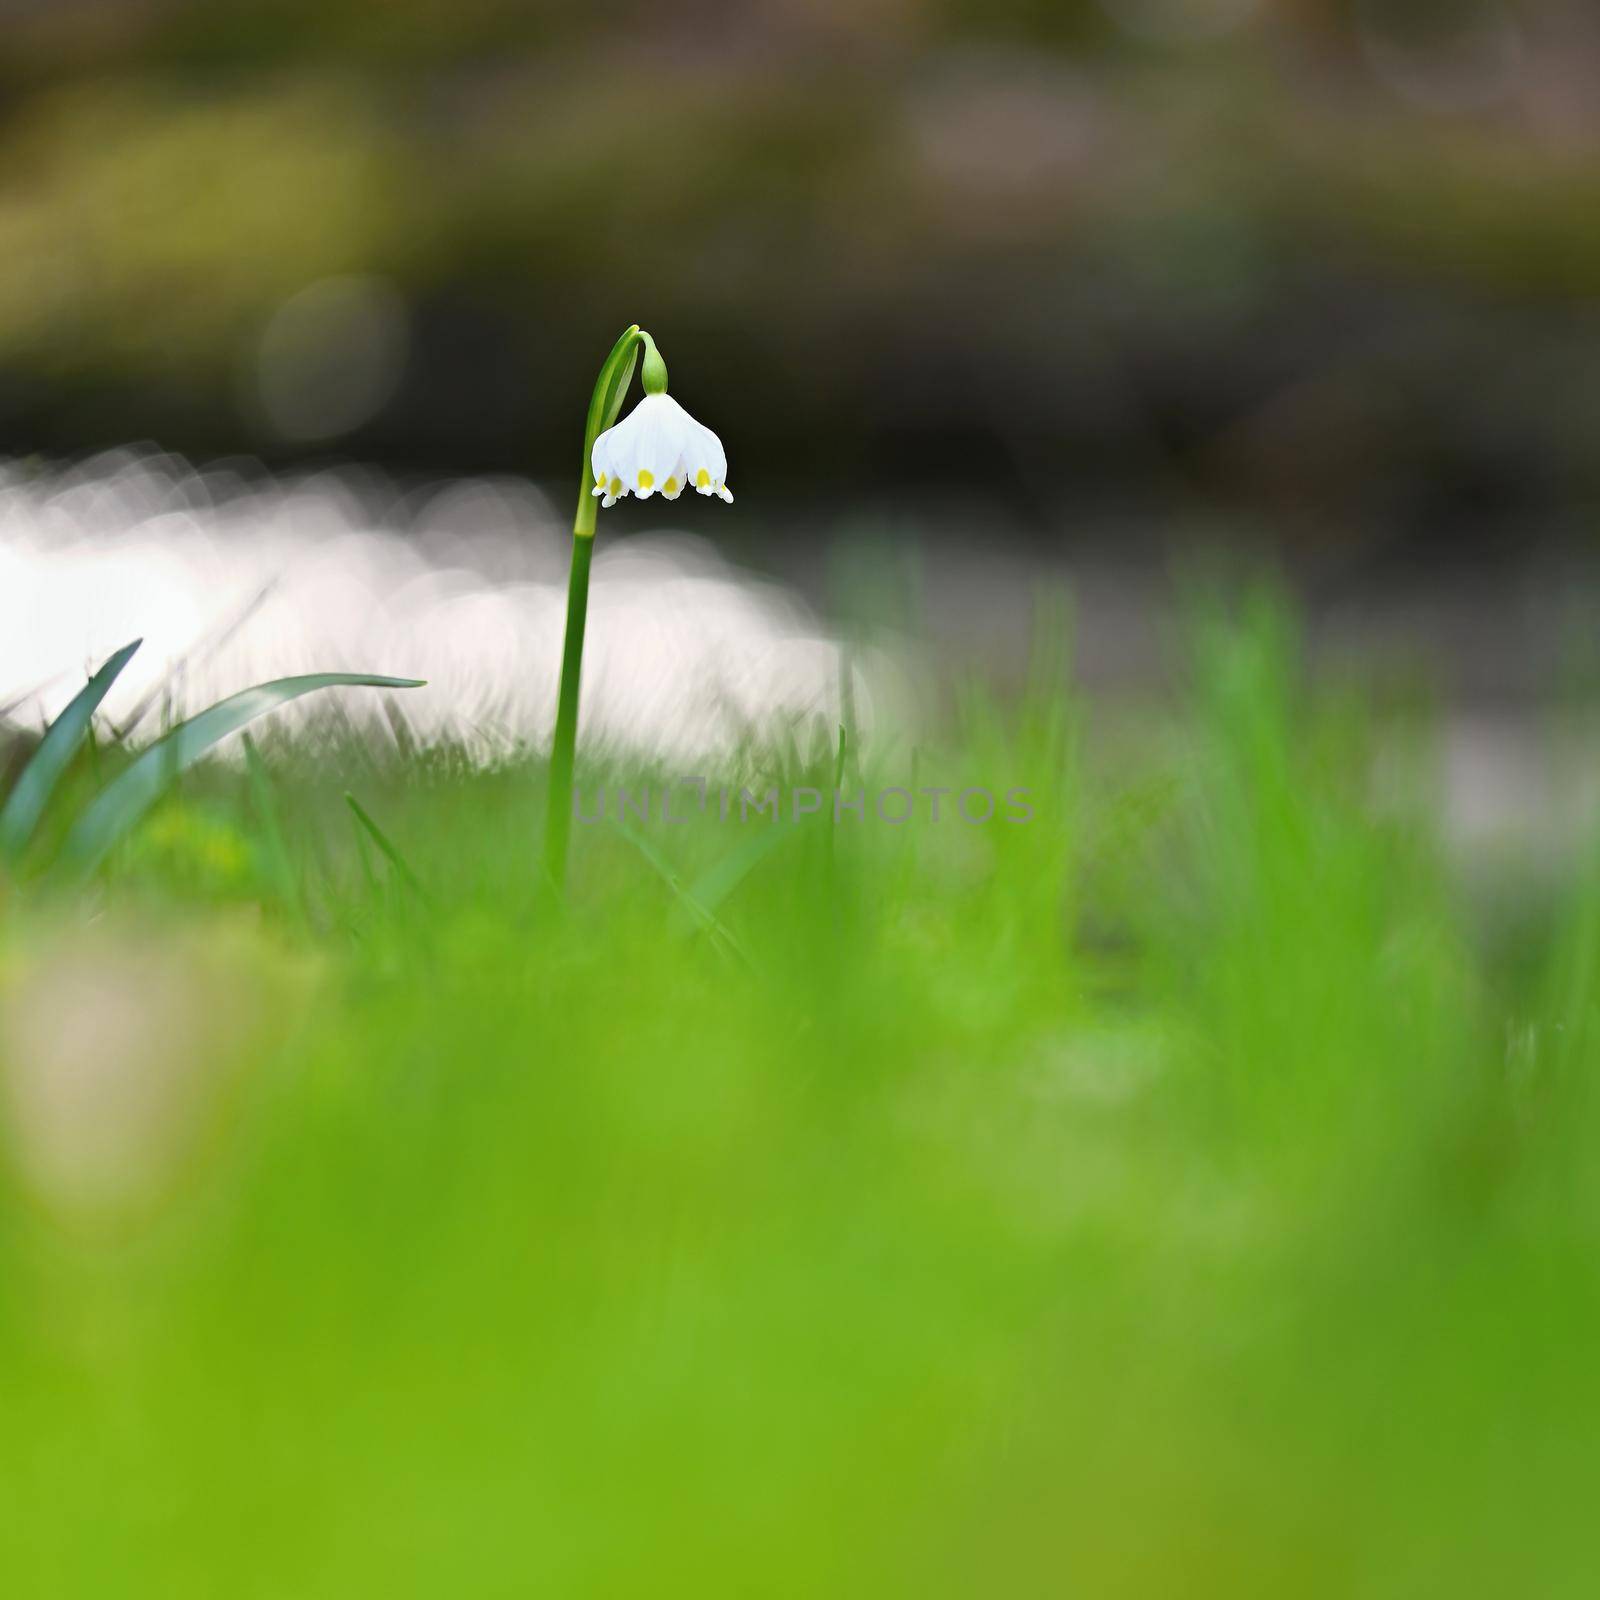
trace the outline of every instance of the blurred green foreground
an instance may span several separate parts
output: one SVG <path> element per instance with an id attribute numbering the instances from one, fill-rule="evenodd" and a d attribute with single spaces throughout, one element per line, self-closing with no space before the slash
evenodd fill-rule
<path id="1" fill-rule="evenodd" d="M 1593 1515 L 1600 1335 L 1600 875 L 1574 866 L 1555 898 L 1491 903 L 1467 887 L 1437 841 L 1426 735 L 1382 742 L 1359 696 L 1308 689 L 1279 618 L 1201 626 L 1180 703 L 1138 728 L 1079 716 L 1048 667 L 1016 705 L 967 694 L 939 744 L 846 761 L 847 783 L 1031 787 L 1033 824 L 881 823 L 723 824 L 578 828 L 568 917 L 540 907 L 538 768 L 475 772 L 443 753 L 264 743 L 260 761 L 203 772 L 122 848 L 88 906 L 15 888 L 1 904 L 0 1032 L 7 1154 L 0 1212 L 0 1570 L 15 1597 L 804 1596 L 1587 1595 L 1600 1583 Z M 831 786 L 833 749 L 752 749 L 750 775 Z M 352 789 L 398 860 L 343 806 Z"/>

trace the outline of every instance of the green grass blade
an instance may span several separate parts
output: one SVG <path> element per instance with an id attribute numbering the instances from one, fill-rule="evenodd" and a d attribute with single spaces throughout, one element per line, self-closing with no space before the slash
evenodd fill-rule
<path id="1" fill-rule="evenodd" d="M 360 825 L 358 818 L 352 815 L 351 825 L 356 845 L 356 852 L 366 890 L 370 899 L 375 900 L 381 895 L 379 881 L 373 866 L 369 849 L 369 836 Z"/>
<path id="2" fill-rule="evenodd" d="M 264 840 L 267 863 L 280 899 L 303 931 L 309 924 L 305 902 L 289 851 L 270 776 L 253 738 L 247 731 L 242 738 L 252 799 Z"/>
<path id="3" fill-rule="evenodd" d="M 704 932 L 716 947 L 735 958 L 748 968 L 754 969 L 748 954 L 712 911 L 699 900 L 692 889 L 685 886 L 680 876 L 648 839 L 618 818 L 611 824 L 618 833 L 632 844 L 669 887 L 692 926 Z"/>
<path id="4" fill-rule="evenodd" d="M 59 781 L 89 729 L 93 715 L 125 666 L 143 642 L 137 639 L 114 653 L 97 671 L 49 727 L 0 811 L 0 860 L 14 862 L 27 845 Z"/>
<path id="5" fill-rule="evenodd" d="M 773 826 L 756 832 L 698 877 L 687 891 L 687 898 L 704 913 L 714 913 L 756 865 L 797 831 L 793 827 Z"/>
<path id="6" fill-rule="evenodd" d="M 346 792 L 344 798 L 355 819 L 398 875 L 425 903 L 430 899 L 425 887 L 397 848 L 382 829 L 351 793 Z"/>
<path id="7" fill-rule="evenodd" d="M 422 686 L 421 681 L 366 674 L 328 673 L 289 677 L 262 684 L 220 701 L 177 727 L 148 748 L 95 798 L 77 821 L 63 846 L 61 868 L 84 876 L 95 869 L 119 838 L 138 822 L 178 775 L 221 741 L 263 715 L 309 693 L 335 686 L 406 688 Z"/>

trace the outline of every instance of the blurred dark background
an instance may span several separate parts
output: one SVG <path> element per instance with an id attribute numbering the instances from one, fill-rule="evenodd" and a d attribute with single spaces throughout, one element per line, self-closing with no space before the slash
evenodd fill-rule
<path id="1" fill-rule="evenodd" d="M 997 519 L 1040 544 L 1162 540 L 1196 525 L 1359 569 L 1586 546 L 1600 487 L 1600 8 L 1591 0 L 640 0 L 588 5 L 496 0 L 7 0 L 0 9 L 0 432 L 6 453 L 69 455 L 142 438 L 201 459 L 243 451 L 273 464 L 357 457 L 405 473 L 519 471 L 568 491 L 592 374 L 621 326 L 638 319 L 659 337 L 680 399 L 727 438 L 741 506 Z"/>

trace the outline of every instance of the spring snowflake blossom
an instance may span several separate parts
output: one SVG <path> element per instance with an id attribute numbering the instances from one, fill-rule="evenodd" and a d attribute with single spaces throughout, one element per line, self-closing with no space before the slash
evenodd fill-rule
<path id="1" fill-rule="evenodd" d="M 733 497 L 724 480 L 727 471 L 725 451 L 717 435 L 693 419 L 676 400 L 663 392 L 646 394 L 628 417 L 596 438 L 590 461 L 595 482 L 591 493 L 607 508 L 631 492 L 643 500 L 658 492 L 673 501 L 690 485 L 703 495 L 714 495 L 731 504 Z"/>

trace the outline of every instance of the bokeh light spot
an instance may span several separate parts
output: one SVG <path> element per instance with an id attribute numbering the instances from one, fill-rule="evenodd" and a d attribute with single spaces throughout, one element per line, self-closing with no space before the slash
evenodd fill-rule
<path id="1" fill-rule="evenodd" d="M 371 419 L 393 395 L 403 369 L 408 341 L 406 307 L 398 291 L 384 279 L 368 276 L 341 276 L 317 281 L 289 298 L 273 314 L 260 338 L 256 356 L 256 397 L 270 427 L 284 439 L 311 442 L 344 436 Z"/>

